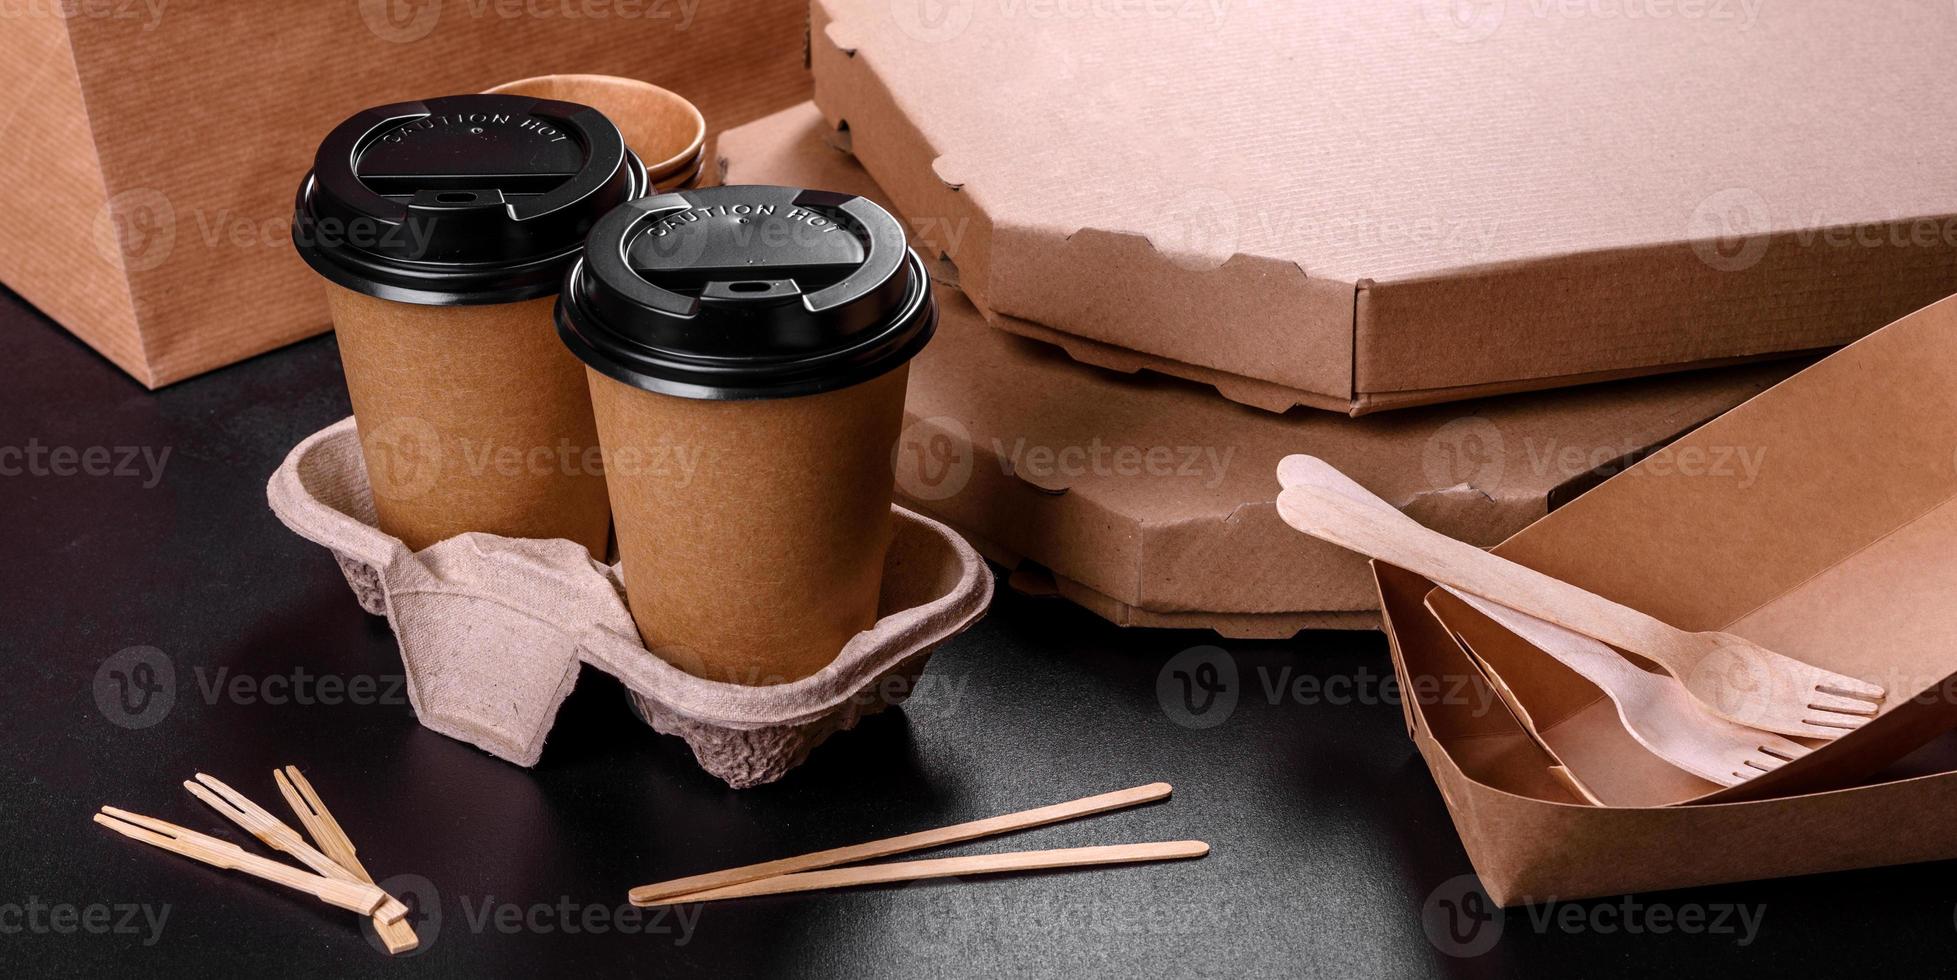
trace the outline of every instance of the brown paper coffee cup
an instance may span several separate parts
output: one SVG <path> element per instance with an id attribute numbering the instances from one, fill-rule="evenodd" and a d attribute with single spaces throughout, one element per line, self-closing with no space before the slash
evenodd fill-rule
<path id="1" fill-rule="evenodd" d="M 511 537 L 570 539 L 605 557 L 610 519 L 602 467 L 582 365 L 563 348 L 549 322 L 554 296 L 494 306 L 424 306 L 391 302 L 329 285 L 329 300 L 380 527 L 417 550 L 465 531 L 483 531 Z"/>
<path id="2" fill-rule="evenodd" d="M 644 163 L 651 185 L 662 191 L 691 185 L 702 173 L 707 130 L 705 118 L 692 102 L 667 89 L 641 81 L 614 76 L 591 74 L 559 74 L 527 78 L 501 84 L 487 91 L 491 94 L 514 94 L 579 103 L 598 109 L 618 127 L 628 145 Z"/>
<path id="3" fill-rule="evenodd" d="M 665 194 L 628 203 L 599 222 L 557 308 L 560 337 L 585 364 L 602 445 L 629 607 L 648 649 L 687 672 L 712 680 L 749 685 L 785 683 L 817 673 L 834 660 L 851 637 L 874 625 L 890 528 L 894 448 L 901 425 L 909 359 L 928 341 L 937 319 L 928 279 L 894 218 L 864 198 L 778 187 L 721 187 Z"/>
<path id="4" fill-rule="evenodd" d="M 874 625 L 890 529 L 891 455 L 901 424 L 907 365 L 878 378 L 840 390 L 800 398 L 733 401 L 691 399 L 649 392 L 591 371 L 590 388 L 602 443 L 630 609 L 649 649 L 697 677 L 750 685 L 784 683 L 816 673 L 833 660 L 853 635 Z"/>
<path id="5" fill-rule="evenodd" d="M 465 531 L 572 540 L 605 558 L 610 513 L 583 368 L 556 338 L 551 309 L 565 274 L 581 252 L 585 235 L 606 211 L 647 191 L 649 181 L 615 125 L 588 105 L 530 95 L 472 95 L 377 107 L 351 117 L 323 141 L 296 204 L 293 242 L 301 255 L 325 279 L 380 526 L 417 550 Z"/>

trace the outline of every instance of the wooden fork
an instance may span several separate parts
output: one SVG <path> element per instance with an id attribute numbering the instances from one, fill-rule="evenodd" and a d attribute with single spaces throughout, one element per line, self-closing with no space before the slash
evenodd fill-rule
<path id="1" fill-rule="evenodd" d="M 1802 663 L 1727 632 L 1685 632 L 1648 615 L 1399 517 L 1383 515 L 1376 505 L 1351 499 L 1327 474 L 1338 471 L 1314 457 L 1292 456 L 1281 462 L 1278 476 L 1284 488 L 1276 503 L 1281 519 L 1297 530 L 1629 652 L 1645 657 L 1675 677 L 1708 711 L 1739 724 L 1787 735 L 1834 739 L 1874 718 L 1886 693 L 1879 685 Z"/>
<path id="2" fill-rule="evenodd" d="M 1591 682 L 1612 701 L 1622 724 L 1640 745 L 1670 764 L 1721 786 L 1736 785 L 1811 752 L 1807 746 L 1775 734 L 1734 723 L 1705 711 L 1674 678 L 1641 670 L 1598 641 L 1490 601 L 1442 585 L 1442 590 Z M 1299 456 L 1286 461 L 1285 478 L 1296 484 L 1311 482 L 1413 524 L 1414 520 L 1319 459 Z"/>
<path id="3" fill-rule="evenodd" d="M 1721 786 L 1737 785 L 1810 753 L 1809 747 L 1776 734 L 1731 722 L 1704 710 L 1682 685 L 1669 676 L 1654 674 L 1637 667 L 1600 642 L 1489 601 L 1442 586 L 1442 590 L 1593 683 L 1613 702 L 1620 722 L 1641 746 L 1672 765 Z"/>

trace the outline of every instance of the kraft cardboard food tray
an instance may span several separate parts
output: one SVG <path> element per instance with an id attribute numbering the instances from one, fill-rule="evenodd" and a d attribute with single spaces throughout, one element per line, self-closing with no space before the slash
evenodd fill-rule
<path id="1" fill-rule="evenodd" d="M 1957 185 L 1946 172 L 1957 143 L 1957 105 L 1943 95 L 1957 19 L 1946 6 L 1894 0 L 1855 4 L 1704 5 L 1669 17 L 1596 17 L 1553 4 L 1423 2 L 1135 5 L 1118 11 L 985 3 L 891 5 L 815 0 L 811 43 L 816 102 L 900 208 L 945 230 L 962 289 L 1000 327 L 1060 345 L 1076 358 L 1120 370 L 1152 369 L 1213 385 L 1229 399 L 1277 411 L 1299 404 L 1349 414 L 1695 367 L 1843 344 L 1957 289 Z"/>
<path id="2" fill-rule="evenodd" d="M 1275 514 L 1275 463 L 1293 451 L 1322 455 L 1426 523 L 1482 545 L 1497 543 L 1617 466 L 1757 394 L 1796 369 L 1788 364 L 1762 365 L 1349 420 L 1314 411 L 1278 416 L 1225 402 L 1202 388 L 1171 379 L 1119 376 L 1077 365 L 1047 346 L 991 329 L 958 289 L 939 284 L 940 332 L 913 364 L 897 467 L 901 503 L 954 526 L 988 556 L 1012 569 L 1015 587 L 1053 592 L 1123 625 L 1213 629 L 1228 636 L 1284 637 L 1306 628 L 1370 628 L 1378 626 L 1377 597 L 1362 559 L 1289 531 Z M 852 159 L 825 141 L 828 129 L 813 106 L 804 105 L 729 131 L 720 138 L 719 175 L 726 182 L 796 184 L 887 198 Z M 911 219 L 905 223 L 920 251 L 930 251 L 938 227 Z M 1711 464 L 1744 469 L 1746 461 L 1726 458 Z"/>
<path id="3" fill-rule="evenodd" d="M 329 323 L 320 281 L 293 253 L 289 233 L 293 196 L 320 140 L 337 123 L 365 106 L 474 91 L 524 76 L 583 72 L 619 75 L 664 85 L 699 104 L 713 132 L 806 99 L 809 84 L 803 61 L 806 9 L 776 0 L 652 0 L 637 4 L 520 4 L 443 0 L 265 4 L 243 0 L 150 3 L 21 3 L 9 9 L 0 28 L 0 89 L 8 94 L 0 130 L 0 280 L 142 383 L 155 388 L 324 331 Z"/>
<path id="4" fill-rule="evenodd" d="M 1427 605 L 1433 585 L 1421 577 L 1384 565 L 1375 568 L 1397 669 L 1408 689 L 1427 693 L 1408 702 L 1408 723 L 1486 887 L 1504 905 L 1957 857 L 1957 740 L 1947 734 L 1957 719 L 1957 496 L 1957 298 L 1908 316 L 1711 422 L 1501 544 L 1495 552 L 1687 629 L 1725 629 L 1797 658 L 1876 681 L 1890 691 L 1882 718 L 1807 757 L 1812 784 L 1850 787 L 1780 796 L 1771 775 L 1727 790 L 1655 770 L 1624 738 L 1615 740 L 1621 766 L 1648 779 L 1651 798 L 1686 805 L 1601 807 L 1582 804 L 1550 774 L 1554 763 L 1512 717 L 1471 696 L 1443 696 L 1450 680 L 1482 685 L 1467 655 Z M 1685 462 L 1723 448 L 1749 447 L 1761 464 L 1751 477 L 1700 471 Z M 1516 689 L 1570 684 L 1545 657 L 1541 671 Z M 1914 749 L 1915 753 L 1869 777 L 1869 771 Z"/>

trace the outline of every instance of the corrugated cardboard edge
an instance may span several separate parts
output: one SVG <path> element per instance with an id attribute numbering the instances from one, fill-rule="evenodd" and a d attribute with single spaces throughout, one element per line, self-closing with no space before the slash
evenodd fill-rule
<path id="1" fill-rule="evenodd" d="M 948 500 L 923 500 L 898 492 L 901 503 L 952 525 L 991 560 L 1016 573 L 1010 583 L 1021 592 L 1062 596 L 1120 626 L 1209 629 L 1230 638 L 1283 639 L 1307 629 L 1379 629 L 1382 623 L 1370 587 L 1354 585 L 1354 575 L 1364 580 L 1363 558 L 1317 541 L 1296 540 L 1275 514 L 1276 482 L 1269 500 L 1246 500 L 1227 514 L 1199 513 L 1172 522 L 1137 520 L 1098 495 L 1094 486 L 1046 486 L 995 465 L 975 465 L 966 489 Z M 1640 458 L 1700 427 L 1705 417 L 1678 419 L 1678 428 L 1623 457 L 1571 476 L 1544 494 L 1522 493 L 1495 496 L 1487 489 L 1467 485 L 1432 489 L 1395 503 L 1414 518 L 1477 544 L 1494 545 Z M 1179 565 L 1218 553 L 1235 555 L 1241 575 L 1284 574 L 1296 583 L 1308 579 L 1317 609 L 1209 610 L 1192 608 L 1159 580 L 1176 573 Z M 998 510 L 1001 495 L 1070 496 L 1066 520 L 1042 511 L 1053 523 L 1038 530 L 1051 536 L 1093 528 L 1095 545 L 1057 549 L 1063 557 L 1091 556 L 1057 566 L 1036 563 L 981 529 Z M 1268 546 L 1275 541 L 1311 551 L 1311 558 L 1277 558 Z M 962 440 L 957 450 L 964 457 L 993 462 L 991 449 Z M 1234 547 L 1232 535 L 1247 535 L 1252 544 Z M 907 409 L 906 426 L 921 422 L 916 411 Z"/>
<path id="2" fill-rule="evenodd" d="M 1287 534 L 1275 512 L 1276 483 L 1269 499 L 1244 501 L 1227 513 L 1206 511 L 1171 520 L 1139 518 L 1091 484 L 1045 484 L 1001 466 L 993 451 L 969 432 L 947 432 L 959 457 L 974 460 L 967 485 L 949 498 L 925 501 L 898 490 L 900 503 L 952 525 L 991 559 L 1009 569 L 1026 567 L 1021 551 L 1030 539 L 1044 542 L 1039 568 L 1055 593 L 1121 626 L 1209 629 L 1236 638 L 1285 638 L 1309 628 L 1370 629 L 1378 623 L 1362 560 L 1333 547 Z M 1497 501 L 1473 489 L 1458 493 L 1435 491 L 1410 502 L 1412 511 L 1483 543 L 1494 543 L 1546 513 L 1544 495 Z M 1202 573 L 1220 562 L 1245 582 L 1262 577 L 1267 584 L 1232 590 L 1237 608 L 1196 608 L 1189 585 L 1213 580 Z M 1282 608 L 1284 595 L 1311 595 L 1311 608 Z M 906 410 L 906 429 L 924 422 L 914 405 Z M 1286 578 L 1281 589 L 1267 585 L 1275 575 Z M 1000 540 L 1002 535 L 1020 535 L 1019 546 Z M 1021 576 L 1021 586 L 1038 580 Z"/>
<path id="3" fill-rule="evenodd" d="M 1064 599 L 1115 625 L 1127 627 L 1210 630 L 1228 639 L 1285 640 L 1305 630 L 1381 630 L 1381 616 L 1373 610 L 1278 613 L 1219 613 L 1195 611 L 1159 612 L 1135 606 L 1054 572 L 1052 570 L 959 527 L 958 532 L 988 560 L 1008 570 L 1006 584 L 1016 592 L 1031 597 Z M 902 498 L 902 503 L 915 511 L 926 504 Z"/>
<path id="4" fill-rule="evenodd" d="M 1171 261 L 1143 237 L 1082 228 L 1058 241 L 1013 226 L 996 227 L 983 206 L 984 187 L 967 182 L 909 121 L 895 94 L 877 75 L 874 53 L 859 50 L 819 2 L 812 9 L 811 59 L 816 81 L 816 100 L 832 127 L 848 130 L 851 150 L 913 221 L 941 222 L 958 232 L 959 245 L 948 258 L 958 266 L 960 286 L 982 312 L 1003 311 L 1037 323 L 1078 322 L 1096 315 L 1091 303 L 1062 314 L 1041 309 L 1042 302 L 1084 300 L 1076 290 L 1023 291 L 1020 284 L 1034 276 L 1055 281 L 1098 281 L 1114 273 L 1155 284 L 1182 281 L 1188 288 L 1160 291 L 1180 297 L 1185 309 L 1164 307 L 1156 319 L 1165 349 L 1188 348 L 1182 360 L 1160 359 L 1157 370 L 1176 375 L 1175 365 L 1198 362 L 1206 345 L 1180 326 L 1207 317 L 1225 318 L 1288 309 L 1292 329 L 1253 348 L 1237 351 L 1209 371 L 1254 382 L 1254 407 L 1270 408 L 1284 399 L 1278 388 L 1296 392 L 1291 403 L 1348 412 L 1352 404 L 1352 348 L 1356 283 L 1312 279 L 1294 263 L 1236 255 L 1215 268 L 1198 268 Z M 1285 376 L 1260 383 L 1246 372 L 1256 365 L 1281 365 Z M 1249 393 L 1242 384 L 1221 393 Z"/>
<path id="5" fill-rule="evenodd" d="M 1377 599 L 1362 559 L 1293 534 L 1275 517 L 1275 481 L 1226 508 L 1207 507 L 1183 515 L 1148 518 L 1131 511 L 1132 498 L 1110 493 L 1107 483 L 1034 476 L 1006 465 L 986 439 L 1010 433 L 975 421 L 967 411 L 953 410 L 942 430 L 960 458 L 994 463 L 974 466 L 964 489 L 948 498 L 920 499 L 899 489 L 901 502 L 955 526 L 995 562 L 1016 571 L 1013 580 L 1023 591 L 1066 598 L 1119 625 L 1205 629 L 1233 638 L 1284 638 L 1311 628 L 1360 629 L 1378 627 Z M 715 173 L 745 182 L 815 185 L 888 199 L 833 138 L 816 108 L 804 104 L 731 132 Z M 1623 466 L 1627 459 L 1586 460 L 1599 470 L 1566 472 L 1559 484 L 1521 488 L 1501 479 L 1411 489 L 1394 500 L 1416 518 L 1479 544 L 1493 545 Z M 1693 411 L 1676 408 L 1644 428 L 1648 447 L 1616 446 L 1634 460 L 1736 403 Z M 971 330 L 976 311 L 952 282 L 939 288 L 947 344 Z M 1176 392 L 1176 403 L 1195 403 L 1266 429 L 1286 423 L 1239 412 L 1194 390 Z M 938 422 L 945 406 L 918 393 L 916 369 L 906 426 Z M 1032 346 L 980 327 L 981 348 Z M 1345 428 L 1341 420 L 1311 416 L 1308 427 Z M 1121 386 L 1123 382 L 1070 371 L 1086 383 Z M 940 229 L 906 221 L 920 238 Z M 1648 391 L 1659 392 L 1682 382 L 1654 382 Z M 925 425 L 933 437 L 941 427 Z"/>
<path id="6" fill-rule="evenodd" d="M 1719 358 L 1655 369 L 1624 369 L 1484 385 L 1357 394 L 1348 400 L 1331 399 L 1256 379 L 1147 354 L 1069 333 L 1046 325 L 982 310 L 993 327 L 1058 347 L 1078 362 L 1125 374 L 1149 371 L 1207 385 L 1230 401 L 1279 414 L 1296 407 L 1309 407 L 1358 417 L 1382 411 L 1444 404 L 1477 398 L 1534 392 L 1666 374 L 1729 367 L 1778 359 L 1816 356 L 1831 347 L 1756 356 Z"/>
<path id="7" fill-rule="evenodd" d="M 1227 551 L 1231 532 L 1284 541 L 1272 500 L 1247 502 L 1228 514 L 1201 514 L 1171 522 L 1137 522 L 1087 488 L 1043 483 L 993 465 L 978 465 L 971 474 L 971 485 L 951 500 L 921 500 L 898 492 L 903 505 L 949 523 L 996 563 L 1017 572 L 1010 580 L 1024 592 L 1062 597 L 1117 625 L 1158 628 L 1207 629 L 1229 638 L 1284 639 L 1307 629 L 1378 629 L 1379 620 L 1363 580 L 1363 565 L 1336 549 L 1328 548 L 1304 569 L 1290 569 L 1293 579 L 1307 578 L 1319 584 L 1311 590 L 1330 608 L 1206 610 L 1192 607 L 1155 582 L 1188 550 Z M 1071 557 L 1091 554 L 1092 558 L 1054 568 L 1035 564 L 980 530 L 997 511 L 996 500 L 1016 495 L 1046 497 L 1071 495 L 1062 525 L 1042 528 L 1051 536 L 1094 533 L 1095 544 L 1055 548 Z M 1544 513 L 1542 496 L 1497 501 L 1481 496 L 1468 507 L 1466 498 L 1442 491 L 1416 503 L 1416 509 L 1429 514 L 1438 509 L 1461 508 L 1449 526 L 1491 544 Z M 796 161 L 772 158 L 764 147 L 746 147 L 747 156 L 738 165 L 721 158 L 715 170 L 723 177 L 735 166 L 746 166 L 749 180 L 790 180 L 782 171 Z M 992 450 L 971 443 L 967 433 L 949 433 L 967 459 L 992 461 Z M 915 238 L 928 239 L 943 227 L 903 212 Z M 950 305 L 968 302 L 959 282 L 940 282 L 941 303 Z M 921 422 L 913 405 L 906 410 L 906 426 Z M 846 153 L 847 130 L 831 146 Z M 1235 531 L 1219 531 L 1217 525 L 1232 525 Z"/>
<path id="8" fill-rule="evenodd" d="M 6 173 L 35 173 L 37 178 L 0 181 L 0 221 L 9 231 L 0 241 L 0 279 L 125 371 L 150 388 L 158 385 L 140 329 L 121 248 L 115 246 L 115 221 L 74 54 L 71 19 L 37 5 L 8 18 L 9 51 L 38 50 L 42 56 L 4 59 L 0 66 L 0 84 L 10 95 L 0 128 L 0 161 L 16 156 L 35 165 L 6 164 Z M 82 215 L 93 216 L 92 222 L 74 220 Z M 56 283 L 80 283 L 65 289 Z"/>
<path id="9" fill-rule="evenodd" d="M 1910 249 L 1837 247 L 1817 228 L 1767 238 L 1758 263 L 1740 271 L 1717 268 L 1702 257 L 1713 243 L 1680 241 L 1648 246 L 1562 254 L 1515 262 L 1466 265 L 1432 277 L 1362 282 L 1355 328 L 1355 390 L 1386 399 L 1433 399 L 1437 394 L 1539 389 L 1586 382 L 1604 376 L 1633 377 L 1826 350 L 1849 343 L 1957 290 L 1957 242 Z M 1899 219 L 1884 228 L 1885 235 L 1906 236 L 1923 220 L 1949 224 L 1949 216 Z M 1551 370 L 1523 368 L 1508 349 L 1522 345 Z M 1463 374 L 1487 380 L 1458 385 Z M 1555 296 L 1554 304 L 1529 298 Z"/>
<path id="10" fill-rule="evenodd" d="M 908 106 L 879 73 L 877 55 L 819 0 L 814 4 L 811 52 L 817 102 L 832 126 L 849 128 L 852 149 L 900 207 L 915 217 L 967 230 L 954 261 L 972 301 L 994 322 L 1061 347 L 1078 360 L 1126 372 L 1144 368 L 1209 385 L 1230 400 L 1273 412 L 1301 406 L 1360 415 L 1390 409 L 1665 373 L 1822 350 L 1848 343 L 1957 287 L 1956 243 L 1909 251 L 1836 247 L 1792 233 L 1771 239 L 1758 266 L 1736 273 L 1709 265 L 1695 242 L 1557 256 L 1499 266 L 1467 267 L 1420 279 L 1337 281 L 1313 278 L 1295 264 L 1239 254 L 1214 268 L 1195 270 L 1164 257 L 1146 238 L 1092 229 L 1018 228 L 984 207 L 985 189 L 909 122 L 929 108 Z M 1291 324 L 1282 335 L 1237 340 L 1231 347 L 1180 324 L 1240 318 Z M 1112 278 L 1118 291 L 1164 303 L 1157 317 L 1112 308 L 1070 284 Z M 1486 343 L 1487 332 L 1460 330 L 1463 309 L 1550 356 L 1520 369 L 1506 346 Z M 1523 319 L 1496 295 L 1571 296 Z M 1587 329 L 1570 332 L 1570 302 L 1581 302 Z M 1194 296 L 1243 306 L 1177 308 Z M 1886 230 L 1906 233 L 1927 215 L 1894 220 Z M 1837 294 L 1846 280 L 1864 282 L 1851 302 Z"/>

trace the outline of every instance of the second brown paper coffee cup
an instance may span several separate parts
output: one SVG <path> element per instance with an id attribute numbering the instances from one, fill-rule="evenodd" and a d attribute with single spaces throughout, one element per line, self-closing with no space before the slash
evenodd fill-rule
<path id="1" fill-rule="evenodd" d="M 663 192 L 693 185 L 703 173 L 707 127 L 705 118 L 693 103 L 670 90 L 634 79 L 594 74 L 559 74 L 532 77 L 501 84 L 489 90 L 489 94 L 512 94 L 567 101 L 590 106 L 600 111 L 618 127 L 628 146 L 644 164 L 650 187 Z"/>
<path id="2" fill-rule="evenodd" d="M 862 197 L 790 188 L 742 186 L 664 194 L 627 204 L 601 220 L 558 305 L 558 327 L 565 344 L 586 363 L 607 472 L 629 605 L 647 647 L 676 666 L 707 679 L 751 685 L 790 682 L 822 670 L 855 634 L 874 625 L 890 529 L 891 455 L 901 424 L 908 361 L 930 339 L 938 315 L 924 269 L 893 216 Z"/>
<path id="3" fill-rule="evenodd" d="M 649 187 L 644 169 L 606 116 L 583 104 L 519 95 L 468 95 L 376 107 L 349 118 L 323 141 L 297 199 L 293 241 L 303 258 L 329 282 L 329 299 L 380 527 L 417 550 L 465 531 L 482 531 L 515 537 L 571 539 L 604 557 L 611 520 L 583 368 L 556 340 L 550 311 L 563 277 L 598 217 Z"/>

